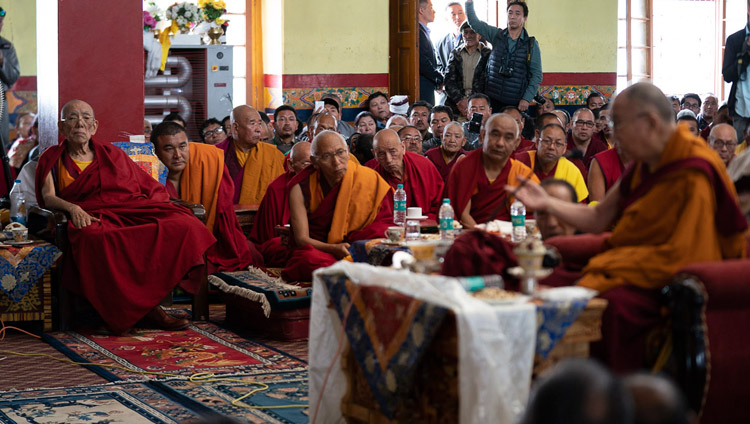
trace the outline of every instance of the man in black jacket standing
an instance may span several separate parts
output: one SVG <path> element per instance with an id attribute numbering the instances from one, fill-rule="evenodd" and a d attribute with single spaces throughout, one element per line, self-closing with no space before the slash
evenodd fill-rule
<path id="1" fill-rule="evenodd" d="M 729 112 L 733 119 L 733 124 L 740 140 L 744 138 L 744 131 L 750 121 L 750 81 L 748 73 L 748 66 L 750 62 L 750 54 L 749 50 L 750 44 L 750 0 L 747 1 L 748 25 L 728 37 L 726 43 L 724 55 L 722 72 L 724 80 L 732 84 L 728 102 Z"/>
<path id="2" fill-rule="evenodd" d="M 7 91 L 13 86 L 20 76 L 20 70 L 19 63 L 15 49 L 12 43 L 5 38 L 0 37 L 0 81 L 4 94 L 3 99 L 2 112 L 0 122 L 0 137 L 2 137 L 2 144 L 4 149 L 9 148 L 12 141 L 9 136 L 9 116 L 7 96 Z M 2 31 L 6 11 L 0 7 L 0 31 Z"/>
<path id="3" fill-rule="evenodd" d="M 443 81 L 442 74 L 439 72 L 435 52 L 429 35 L 430 31 L 426 25 L 434 21 L 435 12 L 432 6 L 431 0 L 419 0 L 418 16 L 419 22 L 419 51 L 420 55 L 419 68 L 420 81 L 419 84 L 419 100 L 423 100 L 433 104 L 435 103 L 435 97 L 434 93 L 436 88 L 440 87 Z"/>

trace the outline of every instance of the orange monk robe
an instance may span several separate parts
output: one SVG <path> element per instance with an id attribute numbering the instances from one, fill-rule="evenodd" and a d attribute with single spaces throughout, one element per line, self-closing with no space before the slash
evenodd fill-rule
<path id="1" fill-rule="evenodd" d="M 201 204 L 206 210 L 206 226 L 218 240 L 207 252 L 207 257 L 210 264 L 209 273 L 220 271 L 234 271 L 246 268 L 250 265 L 264 265 L 260 253 L 248 241 L 243 234 L 232 205 L 232 197 L 234 193 L 234 185 L 227 169 L 224 165 L 224 156 L 221 151 L 210 145 L 191 142 L 189 148 L 189 162 L 181 174 L 179 195 L 171 182 L 167 181 L 166 188 L 171 197 L 181 199 L 187 202 Z"/>
<path id="2" fill-rule="evenodd" d="M 225 163 L 235 186 L 235 191 L 233 199 L 233 204 L 259 204 L 262 200 L 268 186 L 274 179 L 285 172 L 284 167 L 285 156 L 273 145 L 266 143 L 260 142 L 248 152 L 245 160 L 243 154 L 239 153 L 234 141 L 230 136 L 224 141 L 214 146 L 224 151 Z"/>
<path id="3" fill-rule="evenodd" d="M 501 172 L 495 180 L 490 182 L 486 174 L 482 160 L 483 154 L 482 148 L 471 152 L 454 166 L 448 178 L 447 193 L 456 214 L 459 218 L 471 199 L 470 214 L 477 224 L 496 219 L 510 221 L 510 206 L 512 199 L 505 190 L 505 185 L 517 186 L 519 183 L 518 176 L 529 178 L 533 181 L 539 183 L 538 179 L 531 169 L 520 161 L 510 158 Z"/>
<path id="4" fill-rule="evenodd" d="M 747 223 L 738 208 L 735 189 L 720 158 L 702 139 L 691 134 L 686 126 L 679 126 L 666 146 L 657 169 L 652 173 L 648 173 L 644 164 L 638 163 L 624 174 L 621 180 L 621 216 L 607 242 L 612 248 L 590 259 L 579 284 L 603 292 L 622 285 L 629 284 L 648 289 L 659 289 L 668 283 L 678 270 L 690 263 L 745 257 Z"/>
<path id="5" fill-rule="evenodd" d="M 392 225 L 393 215 L 393 191 L 386 181 L 375 171 L 350 161 L 345 175 L 340 183 L 333 187 L 326 187 L 326 181 L 317 170 L 310 166 L 296 175 L 289 184 L 289 189 L 299 184 L 304 196 L 307 209 L 309 236 L 316 240 L 332 244 L 382 237 L 388 226 Z M 338 260 L 332 255 L 307 245 L 295 247 L 281 276 L 288 281 L 310 281 L 314 270 L 334 263 Z"/>

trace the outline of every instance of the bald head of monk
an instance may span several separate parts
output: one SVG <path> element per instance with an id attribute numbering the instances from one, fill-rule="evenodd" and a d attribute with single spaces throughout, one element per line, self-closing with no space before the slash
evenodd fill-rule
<path id="1" fill-rule="evenodd" d="M 323 131 L 314 138 L 311 144 L 311 161 L 314 167 L 319 170 L 330 186 L 337 184 L 342 180 L 347 171 L 348 166 L 349 154 L 345 140 L 341 135 L 333 131 Z"/>
<path id="2" fill-rule="evenodd" d="M 676 129 L 673 110 L 670 102 L 661 90 L 652 84 L 643 82 L 632 85 L 620 93 L 615 100 L 613 106 L 613 134 L 621 149 L 629 158 L 646 162 L 652 170 L 656 168 L 666 146 Z"/>
<path id="3" fill-rule="evenodd" d="M 305 142 L 300 142 L 293 145 L 288 157 L 288 161 L 289 168 L 294 174 L 298 173 L 311 164 L 310 158 L 311 154 L 311 143 Z"/>
<path id="4" fill-rule="evenodd" d="M 245 150 L 255 147 L 260 140 L 262 129 L 262 121 L 260 116 L 256 109 L 246 105 L 242 105 L 233 109 L 230 116 L 232 132 L 232 135 L 238 147 Z"/>
<path id="5" fill-rule="evenodd" d="M 98 126 L 98 122 L 95 118 L 92 106 L 81 100 L 75 99 L 66 103 L 61 110 L 60 120 L 58 124 L 59 131 L 68 141 L 72 145 L 83 145 L 87 143 L 96 132 Z"/>
<path id="6" fill-rule="evenodd" d="M 510 115 L 501 113 L 492 115 L 486 122 L 480 132 L 480 140 L 482 140 L 483 160 L 485 167 L 501 168 L 505 166 L 510 156 L 520 141 L 520 131 L 514 118 Z"/>
<path id="7" fill-rule="evenodd" d="M 734 156 L 736 147 L 738 143 L 736 132 L 732 126 L 728 124 L 722 123 L 712 127 L 709 137 L 709 143 L 713 150 L 717 152 L 724 163 L 727 166 Z"/>
<path id="8" fill-rule="evenodd" d="M 372 152 L 380 166 L 388 173 L 399 179 L 403 179 L 404 167 L 404 162 L 405 146 L 395 131 L 391 129 L 385 129 L 378 132 L 375 136 L 373 142 L 373 147 Z"/>

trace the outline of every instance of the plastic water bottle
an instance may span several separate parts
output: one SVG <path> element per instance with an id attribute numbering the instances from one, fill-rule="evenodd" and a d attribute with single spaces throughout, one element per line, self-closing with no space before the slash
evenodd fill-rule
<path id="1" fill-rule="evenodd" d="M 444 198 L 438 214 L 439 220 L 439 228 L 440 238 L 444 240 L 448 240 L 453 238 L 453 228 L 454 212 L 450 204 L 450 199 Z"/>
<path id="2" fill-rule="evenodd" d="M 526 228 L 525 223 L 526 209 L 523 203 L 516 199 L 511 205 L 510 211 L 512 223 L 512 240 L 514 243 L 518 243 L 522 241 L 526 238 Z"/>
<path id="3" fill-rule="evenodd" d="M 11 193 L 11 205 L 12 209 L 11 214 L 11 222 L 18 222 L 26 226 L 26 204 L 24 196 L 20 188 L 21 180 L 15 180 L 14 189 Z"/>
<path id="4" fill-rule="evenodd" d="M 407 196 L 403 184 L 398 184 L 397 189 L 394 195 L 394 224 L 401 226 L 405 225 L 406 220 L 407 202 Z"/>
<path id="5" fill-rule="evenodd" d="M 487 275 L 481 276 L 458 277 L 457 279 L 464 289 L 469 292 L 473 292 L 490 287 L 496 287 L 502 289 L 504 288 L 504 282 L 502 276 L 498 275 Z"/>

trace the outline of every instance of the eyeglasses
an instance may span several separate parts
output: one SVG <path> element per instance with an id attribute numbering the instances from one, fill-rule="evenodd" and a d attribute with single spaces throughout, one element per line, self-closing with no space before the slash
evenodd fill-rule
<path id="1" fill-rule="evenodd" d="M 555 148 L 560 149 L 565 148 L 567 145 L 565 143 L 557 142 L 552 142 L 552 140 L 544 139 L 543 139 L 539 141 L 542 145 L 547 146 L 553 145 Z"/>
<path id="2" fill-rule="evenodd" d="M 220 127 L 213 130 L 210 130 L 203 132 L 203 136 L 205 137 L 209 137 L 215 135 L 219 135 L 223 133 L 224 133 L 224 129 Z"/>
<path id="3" fill-rule="evenodd" d="M 71 115 L 67 117 L 60 120 L 71 125 L 75 125 L 81 120 L 83 121 L 84 125 L 88 126 L 90 124 L 95 120 L 92 116 L 85 115 L 82 117 L 77 116 L 79 115 Z"/>
<path id="4" fill-rule="evenodd" d="M 585 127 L 592 128 L 595 126 L 595 122 L 591 121 L 587 121 L 577 120 L 574 123 L 574 125 L 581 127 Z"/>
<path id="5" fill-rule="evenodd" d="M 319 156 L 317 156 L 318 160 L 322 162 L 331 162 L 333 159 L 335 157 L 339 159 L 348 159 L 349 152 L 345 149 L 340 149 L 333 153 L 326 153 Z"/>
<path id="6" fill-rule="evenodd" d="M 738 143 L 732 141 L 714 140 L 712 143 L 714 147 L 720 149 L 724 147 L 725 147 L 729 150 L 730 150 L 734 149 L 737 145 Z"/>
<path id="7" fill-rule="evenodd" d="M 417 142 L 422 141 L 422 137 L 420 136 L 406 136 L 401 138 L 403 142 Z"/>
<path id="8" fill-rule="evenodd" d="M 685 108 L 692 109 L 699 109 L 699 105 L 697 104 L 686 103 L 682 106 Z"/>

